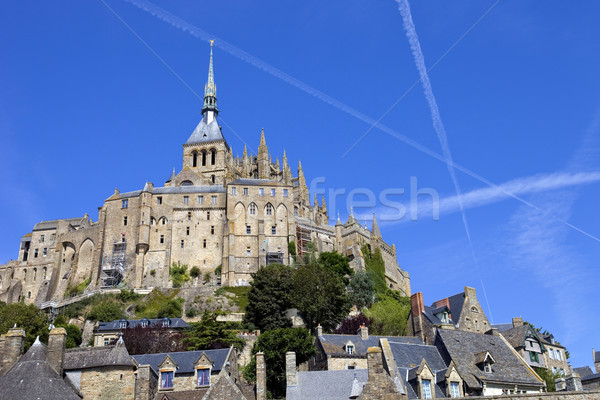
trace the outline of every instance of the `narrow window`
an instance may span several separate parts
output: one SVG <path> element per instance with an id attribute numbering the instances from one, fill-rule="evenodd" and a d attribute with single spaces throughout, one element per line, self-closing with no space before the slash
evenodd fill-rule
<path id="1" fill-rule="evenodd" d="M 51 236 L 51 241 L 54 241 L 56 239 L 56 235 L 54 232 Z"/>
<path id="2" fill-rule="evenodd" d="M 247 234 L 251 234 L 251 227 L 252 226 L 248 225 L 246 227 L 246 232 Z"/>
<path id="3" fill-rule="evenodd" d="M 44 248 L 43 251 L 43 256 L 46 257 L 47 255 L 47 248 Z"/>
<path id="4" fill-rule="evenodd" d="M 354 352 L 354 346 L 352 345 L 347 345 L 346 347 L 346 351 L 348 355 L 352 355 Z"/>
<path id="5" fill-rule="evenodd" d="M 210 211 L 207 211 L 206 216 L 207 214 L 207 220 L 210 220 Z"/>
<path id="6" fill-rule="evenodd" d="M 122 208 L 128 208 L 128 199 L 124 199 L 123 201 L 122 199 Z"/>
<path id="7" fill-rule="evenodd" d="M 267 204 L 266 209 L 266 215 L 272 215 L 272 208 L 273 208 L 271 204 Z"/>
<path id="8" fill-rule="evenodd" d="M 215 175 L 211 175 L 211 182 L 214 184 L 216 181 Z"/>
<path id="9" fill-rule="evenodd" d="M 216 151 L 217 150 L 213 149 L 211 151 L 211 165 L 215 165 L 216 161 Z"/>
<path id="10" fill-rule="evenodd" d="M 27 271 L 25 268 L 23 271 L 23 280 L 26 281 L 27 279 Z"/>
<path id="11" fill-rule="evenodd" d="M 45 240 L 45 235 L 42 234 L 40 237 L 40 242 L 42 242 L 42 244 Z"/>
<path id="12" fill-rule="evenodd" d="M 203 204 L 204 198 L 203 196 L 198 196 L 198 204 Z"/>
<path id="13" fill-rule="evenodd" d="M 47 278 L 47 269 L 45 266 L 43 269 L 43 280 L 46 280 Z"/>
<path id="14" fill-rule="evenodd" d="M 288 197 L 288 189 L 283 189 L 283 195 L 284 197 Z"/>
<path id="15" fill-rule="evenodd" d="M 214 228 L 216 227 L 212 226 L 211 227 L 211 235 L 214 235 L 215 229 Z"/>
<path id="16" fill-rule="evenodd" d="M 276 189 L 272 188 L 271 191 L 271 196 L 274 197 L 276 193 Z"/>
<path id="17" fill-rule="evenodd" d="M 124 216 L 123 221 L 123 225 L 126 226 L 127 226 L 127 218 L 128 220 L 127 216 Z"/>
<path id="18" fill-rule="evenodd" d="M 264 188 L 259 188 L 259 196 L 263 197 L 264 195 Z"/>
<path id="19" fill-rule="evenodd" d="M 207 246 L 207 242 L 205 238 L 203 241 L 203 248 L 206 248 Z"/>
<path id="20" fill-rule="evenodd" d="M 189 204 L 189 196 L 184 196 L 183 198 L 183 202 L 185 205 Z"/>
<path id="21" fill-rule="evenodd" d="M 38 251 L 37 247 L 34 251 L 34 258 L 37 258 L 38 256 Z"/>
<path id="22" fill-rule="evenodd" d="M 206 164 L 206 158 L 207 154 L 205 150 L 203 150 L 202 153 L 202 166 L 205 166 Z"/>
<path id="23" fill-rule="evenodd" d="M 181 242 L 180 246 L 182 247 L 180 248 L 184 248 L 184 241 L 182 238 Z"/>
<path id="24" fill-rule="evenodd" d="M 164 244 L 164 235 L 160 235 L 160 239 L 159 240 L 160 244 Z"/>
<path id="25" fill-rule="evenodd" d="M 28 295 L 28 299 L 32 298 L 31 297 L 31 293 L 29 290 Z"/>
<path id="26" fill-rule="evenodd" d="M 243 188 L 243 192 L 244 196 L 248 196 L 248 188 Z"/>
<path id="27" fill-rule="evenodd" d="M 276 226 L 272 226 L 271 230 L 271 234 L 274 235 L 276 235 Z"/>
<path id="28" fill-rule="evenodd" d="M 192 214 L 193 213 L 189 212 L 188 211 L 187 216 L 188 221 L 191 221 L 191 218 Z"/>
<path id="29" fill-rule="evenodd" d="M 195 167 L 197 166 L 197 152 L 193 151 L 195 152 L 192 152 L 192 166 Z"/>
<path id="30" fill-rule="evenodd" d="M 251 255 L 251 251 L 250 247 L 247 247 L 246 252 L 247 256 L 250 256 Z"/>
<path id="31" fill-rule="evenodd" d="M 37 268 L 34 268 L 33 271 L 33 281 L 36 281 L 37 277 Z"/>
<path id="32" fill-rule="evenodd" d="M 232 196 L 236 196 L 236 187 L 232 187 L 231 190 L 231 194 Z"/>
<path id="33" fill-rule="evenodd" d="M 298 207 L 294 207 L 294 216 L 298 216 L 298 211 L 299 213 Z"/>
<path id="34" fill-rule="evenodd" d="M 422 380 L 423 395 L 422 396 L 423 399 L 430 399 L 432 398 L 431 385 L 431 381 L 429 380 Z"/>
<path id="35" fill-rule="evenodd" d="M 157 199 L 157 205 L 161 205 L 162 203 L 162 196 L 158 196 Z"/>
<path id="36" fill-rule="evenodd" d="M 163 217 L 162 220 L 162 225 L 166 225 L 167 221 L 166 218 Z"/>
<path id="37" fill-rule="evenodd" d="M 212 204 L 216 204 L 217 202 L 217 196 L 211 196 L 211 198 Z"/>
<path id="38" fill-rule="evenodd" d="M 189 227 L 186 227 L 186 235 L 190 236 L 189 235 L 190 229 Z"/>

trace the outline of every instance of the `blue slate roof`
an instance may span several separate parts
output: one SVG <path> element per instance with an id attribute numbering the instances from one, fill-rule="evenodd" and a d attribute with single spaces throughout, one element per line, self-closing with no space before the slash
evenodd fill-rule
<path id="1" fill-rule="evenodd" d="M 200 185 L 196 186 L 192 185 L 190 186 L 183 186 L 161 187 L 155 187 L 150 191 L 154 194 L 171 194 L 204 193 L 225 193 L 226 189 L 221 185 Z M 137 191 L 124 192 L 119 194 L 119 199 L 138 197 L 142 192 L 142 190 L 135 190 Z"/>
<path id="2" fill-rule="evenodd" d="M 267 179 L 250 179 L 244 178 L 246 179 L 238 179 L 230 183 L 229 185 L 238 185 L 259 186 L 277 186 L 281 185 L 281 183 L 273 180 Z"/>
<path id="3" fill-rule="evenodd" d="M 369 335 L 366 340 L 361 339 L 360 335 L 346 335 L 324 334 L 324 335 L 317 337 L 325 353 L 330 356 L 348 356 L 344 347 L 350 340 L 355 346 L 353 354 L 348 357 L 366 357 L 368 347 L 379 347 L 379 340 L 382 338 L 386 338 L 389 342 L 423 344 L 420 338 L 407 336 L 393 337 L 379 336 Z"/>
<path id="4" fill-rule="evenodd" d="M 368 379 L 368 369 L 357 369 L 353 370 L 312 371 L 301 371 L 297 372 L 297 386 L 288 386 L 286 392 L 286 400 L 304 400 L 308 399 L 331 400 L 348 400 L 352 392 L 353 386 L 359 385 L 361 392 Z"/>
<path id="5" fill-rule="evenodd" d="M 210 123 L 206 124 L 206 117 L 204 117 L 197 126 L 185 144 L 187 145 L 191 144 L 204 143 L 218 141 L 225 141 L 224 137 L 216 119 L 213 119 Z"/>
<path id="6" fill-rule="evenodd" d="M 116 321 L 104 322 L 100 322 L 97 331 L 117 331 L 123 329 L 119 326 L 123 320 L 114 320 Z M 191 327 L 181 318 L 169 318 L 169 323 L 168 328 L 183 329 Z M 151 326 L 162 327 L 163 325 L 163 317 L 158 319 L 147 319 L 148 323 L 148 326 L 153 327 Z M 142 325 L 143 318 L 138 320 L 124 320 L 128 323 L 126 328 L 134 328 Z"/>
<path id="7" fill-rule="evenodd" d="M 585 366 L 583 367 L 573 368 L 573 371 L 580 375 L 580 376 L 582 379 L 589 376 L 594 375 L 593 371 L 592 370 L 589 366 Z"/>
<path id="8" fill-rule="evenodd" d="M 227 349 L 204 350 L 180 352 L 162 353 L 153 354 L 133 355 L 132 357 L 138 365 L 149 365 L 158 373 L 159 368 L 158 367 L 163 361 L 167 355 L 177 364 L 176 376 L 180 374 L 195 373 L 194 364 L 203 353 L 213 362 L 212 372 L 217 373 L 224 367 L 230 348 L 225 348 Z"/>

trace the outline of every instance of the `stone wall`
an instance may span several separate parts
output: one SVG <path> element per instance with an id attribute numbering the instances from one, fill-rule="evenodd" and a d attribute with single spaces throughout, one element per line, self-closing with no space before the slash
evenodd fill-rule
<path id="1" fill-rule="evenodd" d="M 115 400 L 134 399 L 135 385 L 135 374 L 131 367 L 118 367 L 111 366 L 107 367 L 101 367 L 82 370 L 80 391 L 86 398 L 108 400 Z"/>
<path id="2" fill-rule="evenodd" d="M 563 392 L 543 393 L 511 395 L 475 396 L 463 397 L 459 399 L 480 400 L 596 400 L 600 399 L 600 389 L 595 391 L 583 392 Z"/>

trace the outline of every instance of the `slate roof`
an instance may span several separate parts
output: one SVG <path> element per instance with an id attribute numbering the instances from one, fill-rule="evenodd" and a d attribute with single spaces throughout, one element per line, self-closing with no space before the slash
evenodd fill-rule
<path id="1" fill-rule="evenodd" d="M 183 186 L 161 187 L 155 187 L 150 191 L 154 194 L 172 194 L 215 193 L 225 193 L 226 189 L 221 185 L 200 185 L 196 186 L 192 185 L 190 186 Z M 142 192 L 142 190 L 135 190 L 137 191 L 124 192 L 119 194 L 119 199 L 123 199 L 127 198 L 138 197 Z"/>
<path id="2" fill-rule="evenodd" d="M 0 377 L 0 399 L 22 399 L 53 400 L 57 399 L 66 400 L 81 400 L 82 396 L 77 393 L 74 388 L 62 379 L 46 361 L 47 346 L 37 340 L 21 358 L 4 376 Z"/>
<path id="3" fill-rule="evenodd" d="M 428 320 L 433 324 L 435 325 L 439 325 L 443 324 L 443 323 L 439 318 L 435 316 L 435 314 L 441 312 L 445 306 L 437 308 L 437 309 L 428 306 L 424 306 L 424 310 L 423 313 Z M 452 323 L 454 322 L 450 319 L 451 320 L 447 323 Z"/>
<path id="4" fill-rule="evenodd" d="M 596 374 L 589 375 L 584 378 L 581 378 L 581 381 L 584 382 L 597 379 L 600 379 L 600 373 L 596 373 Z"/>
<path id="5" fill-rule="evenodd" d="M 124 344 L 118 343 L 112 346 L 76 348 L 66 350 L 65 353 L 63 366 L 64 370 L 79 370 L 89 368 L 108 366 L 135 366 Z"/>
<path id="6" fill-rule="evenodd" d="M 82 219 L 82 217 L 78 218 L 62 219 L 42 221 L 34 225 L 33 231 L 56 229 L 57 229 L 59 221 L 65 221 L 69 223 L 74 226 L 79 226 Z"/>
<path id="7" fill-rule="evenodd" d="M 529 335 L 535 336 L 541 342 L 540 338 L 528 324 L 524 324 L 502 332 L 502 334 L 509 343 L 516 349 L 523 348 L 525 340 Z"/>
<path id="8" fill-rule="evenodd" d="M 493 328 L 498 329 L 499 332 L 503 332 L 511 329 L 514 327 L 512 323 L 504 323 L 502 324 L 495 324 L 491 325 L 492 327 Z"/>
<path id="9" fill-rule="evenodd" d="M 121 320 L 114 320 L 116 321 L 104 322 L 100 322 L 99 326 L 96 330 L 100 332 L 104 331 L 116 331 L 121 330 L 120 326 Z M 181 318 L 170 318 L 170 323 L 168 328 L 178 328 L 182 329 L 191 327 Z M 142 319 L 137 320 L 127 320 L 127 328 L 134 328 L 142 325 Z M 155 326 L 162 327 L 163 318 L 157 319 L 148 319 L 149 323 L 149 326 Z"/>
<path id="10" fill-rule="evenodd" d="M 297 386 L 288 386 L 286 390 L 286 400 L 304 400 L 308 399 L 331 400 L 348 400 L 353 393 L 359 390 L 361 392 L 368 379 L 368 369 L 356 369 L 352 370 L 302 371 L 297 372 Z"/>
<path id="11" fill-rule="evenodd" d="M 366 340 L 361 339 L 360 335 L 346 335 L 324 334 L 324 335 L 317 337 L 325 353 L 330 356 L 344 356 L 356 358 L 361 357 L 366 357 L 368 347 L 379 347 L 379 342 L 380 338 L 385 338 L 390 342 L 419 344 L 423 344 L 420 338 L 416 337 L 403 336 L 399 337 L 390 337 L 369 335 Z M 352 355 L 347 355 L 345 348 L 344 348 L 348 341 L 351 341 L 355 347 Z"/>
<path id="12" fill-rule="evenodd" d="M 586 377 L 594 374 L 592 370 L 589 366 L 585 366 L 583 367 L 573 368 L 573 371 L 580 375 L 580 376 L 582 379 Z"/>
<path id="13" fill-rule="evenodd" d="M 213 119 L 210 123 L 206 124 L 206 117 L 203 117 L 185 144 L 187 145 L 192 144 L 212 142 L 214 141 L 225 140 L 220 128 L 216 119 Z"/>
<path id="14" fill-rule="evenodd" d="M 438 330 L 438 344 L 441 339 L 440 346 L 447 352 L 454 363 L 459 373 L 467 385 L 472 388 L 481 388 L 481 381 L 511 384 L 524 384 L 534 386 L 544 386 L 505 342 L 502 337 L 485 334 L 454 330 Z M 495 361 L 492 373 L 484 373 L 474 362 L 476 355 L 487 350 Z"/>
<path id="15" fill-rule="evenodd" d="M 208 391 L 208 388 L 198 388 L 200 389 L 188 390 L 184 391 L 162 392 L 157 393 L 154 399 L 157 400 L 201 400 Z"/>
<path id="16" fill-rule="evenodd" d="M 132 357 L 138 365 L 149 365 L 158 373 L 158 365 L 164 360 L 167 355 L 178 365 L 175 375 L 195 372 L 194 371 L 194 364 L 203 352 L 208 358 L 214 362 L 212 369 L 212 373 L 217 373 L 223 368 L 230 349 L 226 348 L 227 349 L 204 350 L 180 352 L 162 353 L 137 355 L 133 355 Z"/>
<path id="17" fill-rule="evenodd" d="M 455 295 L 448 297 L 449 306 L 452 320 L 455 324 L 459 321 L 462 310 L 464 304 L 465 296 L 464 291 L 463 293 L 459 293 Z"/>
<path id="18" fill-rule="evenodd" d="M 238 185 L 259 186 L 278 186 L 282 185 L 278 182 L 273 180 L 267 179 L 236 179 L 236 180 L 228 184 L 231 185 Z"/>

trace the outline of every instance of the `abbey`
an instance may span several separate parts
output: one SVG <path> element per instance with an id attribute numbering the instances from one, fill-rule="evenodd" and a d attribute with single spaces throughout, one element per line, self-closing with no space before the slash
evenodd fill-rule
<path id="1" fill-rule="evenodd" d="M 242 157 L 234 157 L 218 123 L 217 101 L 213 70 L 212 46 L 202 113 L 202 119 L 183 146 L 183 164 L 180 173 L 173 172 L 161 188 L 147 182 L 141 190 L 122 192 L 116 190 L 99 209 L 98 221 L 94 222 L 88 217 L 39 222 L 21 241 L 18 259 L 0 266 L 0 300 L 10 302 L 23 301 L 40 305 L 45 301 L 62 299 L 69 288 L 85 285 L 87 290 L 119 287 L 140 288 L 172 286 L 169 269 L 174 262 L 201 269 L 202 273 L 220 271 L 221 284 L 233 286 L 250 284 L 253 272 L 270 263 L 291 264 L 290 244 L 294 243 L 299 256 L 309 250 L 309 243 L 314 243 L 318 252 L 337 251 L 349 257 L 354 270 L 364 269 L 363 246 L 381 250 L 388 286 L 410 296 L 410 282 L 408 273 L 399 268 L 396 258 L 396 248 L 384 242 L 375 219 L 370 230 L 358 223 L 352 214 L 344 224 L 339 220 L 331 227 L 325 201 L 311 203 L 305 177 L 300 162 L 294 177 L 284 151 L 280 162 L 277 157 L 274 163 L 262 131 L 257 155 L 249 155 L 245 149 Z"/>

